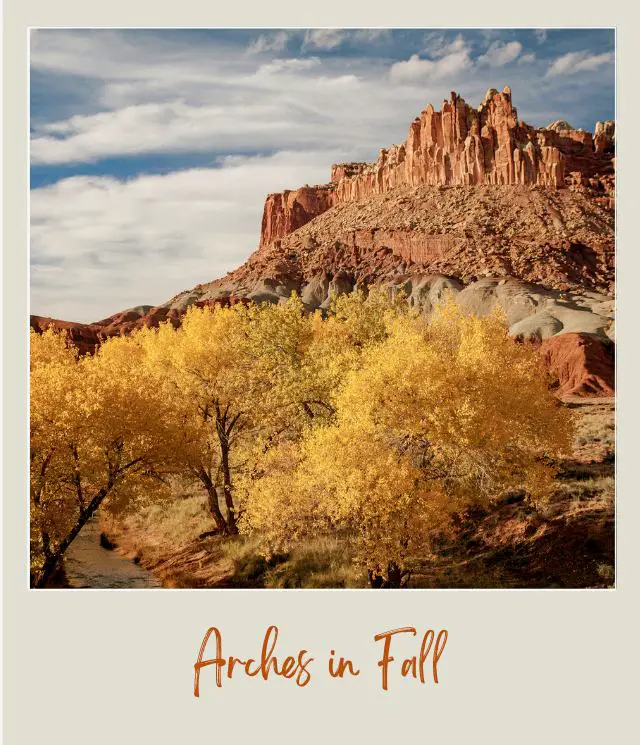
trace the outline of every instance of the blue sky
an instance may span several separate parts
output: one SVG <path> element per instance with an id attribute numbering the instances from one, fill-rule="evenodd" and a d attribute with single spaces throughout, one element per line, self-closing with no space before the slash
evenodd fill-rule
<path id="1" fill-rule="evenodd" d="M 327 181 L 332 162 L 375 159 L 380 148 L 403 141 L 413 118 L 431 101 L 437 108 L 453 89 L 475 106 L 488 88 L 510 86 L 521 120 L 539 127 L 559 118 L 592 132 L 596 120 L 614 118 L 614 32 L 610 30 L 319 29 L 309 30 L 51 30 L 31 32 L 31 313 L 88 322 L 138 304 L 160 304 L 181 291 L 224 274 L 245 260 L 257 246 L 264 198 L 268 192 Z"/>

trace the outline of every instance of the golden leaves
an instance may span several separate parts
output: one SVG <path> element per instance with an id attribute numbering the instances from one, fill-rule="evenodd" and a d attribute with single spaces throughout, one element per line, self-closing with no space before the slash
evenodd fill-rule
<path id="1" fill-rule="evenodd" d="M 497 312 L 484 319 L 464 315 L 450 300 L 437 308 L 430 322 L 384 305 L 378 296 L 374 298 L 374 312 L 363 306 L 363 299 L 353 296 L 342 301 L 326 326 L 343 324 L 358 351 L 334 393 L 335 415 L 328 421 L 307 427 L 284 461 L 275 454 L 245 494 L 246 528 L 264 533 L 271 547 L 289 545 L 292 536 L 312 532 L 323 524 L 348 532 L 359 558 L 367 567 L 384 566 L 391 561 L 402 567 L 412 552 L 427 551 L 433 535 L 447 525 L 452 513 L 474 503 L 485 503 L 511 487 L 525 488 L 537 497 L 543 496 L 554 473 L 542 457 L 569 450 L 571 429 L 569 413 L 559 408 L 542 375 L 534 351 L 509 339 L 502 319 Z"/>
<path id="2" fill-rule="evenodd" d="M 570 412 L 557 406 L 533 348 L 511 341 L 499 311 L 483 318 L 465 315 L 450 298 L 437 307 L 428 322 L 380 290 L 335 297 L 328 315 L 307 314 L 296 295 L 285 304 L 189 310 L 177 331 L 169 323 L 105 343 L 94 357 L 80 358 L 53 332 L 32 336 L 32 491 L 37 525 L 56 523 L 44 505 L 55 505 L 57 519 L 76 508 L 76 475 L 87 493 L 99 488 L 126 462 L 140 463 L 139 478 L 151 472 L 188 476 L 198 474 L 211 493 L 223 489 L 226 505 L 238 508 L 240 530 L 259 535 L 267 552 L 284 549 L 301 537 L 338 531 L 347 535 L 360 562 L 372 569 L 393 562 L 401 568 L 415 553 L 428 552 L 433 536 L 448 526 L 452 514 L 499 496 L 505 489 L 522 488 L 541 499 L 551 485 L 553 459 L 569 450 L 572 427 Z M 135 470 L 117 475 L 120 500 L 140 489 Z"/>

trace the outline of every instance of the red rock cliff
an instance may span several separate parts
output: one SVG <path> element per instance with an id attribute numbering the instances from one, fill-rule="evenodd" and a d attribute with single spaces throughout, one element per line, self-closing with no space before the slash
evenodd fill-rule
<path id="1" fill-rule="evenodd" d="M 401 185 L 535 184 L 556 187 L 564 185 L 564 156 L 558 146 L 556 133 L 540 131 L 518 121 L 517 112 L 512 104 L 510 88 L 505 88 L 502 93 L 490 89 L 477 111 L 452 91 L 450 101 L 444 101 L 441 112 L 436 112 L 431 104 L 412 122 L 405 143 L 382 151 L 377 161 L 371 164 L 351 164 L 333 167 L 332 179 L 336 184 L 337 201 L 357 199 Z"/>
<path id="2" fill-rule="evenodd" d="M 344 163 L 331 166 L 331 184 L 268 195 L 265 203 L 260 244 L 263 247 L 297 229 L 336 204 L 363 199 L 399 186 L 440 185 L 535 185 L 557 189 L 566 185 L 570 178 L 574 184 L 578 173 L 590 178 L 611 170 L 611 154 L 613 138 L 613 123 L 607 122 L 597 130 L 595 143 L 591 133 L 573 129 L 561 119 L 545 129 L 536 129 L 520 121 L 512 103 L 511 90 L 507 87 L 501 92 L 491 88 L 476 110 L 454 92 L 438 113 L 431 104 L 411 123 L 405 143 L 381 151 L 375 163 Z"/>
<path id="3" fill-rule="evenodd" d="M 260 244 L 261 248 L 301 227 L 318 215 L 329 209 L 333 204 L 333 190 L 330 186 L 306 186 L 293 191 L 269 194 L 266 199 L 263 213 Z"/>

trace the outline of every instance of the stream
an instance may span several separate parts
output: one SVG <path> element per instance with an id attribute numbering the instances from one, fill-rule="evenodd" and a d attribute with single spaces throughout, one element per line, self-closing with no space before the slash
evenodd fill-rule
<path id="1" fill-rule="evenodd" d="M 123 589 L 128 588 L 135 589 L 161 587 L 160 582 L 147 570 L 121 555 L 116 551 L 103 548 L 100 544 L 100 529 L 98 519 L 93 519 L 88 522 L 67 550 L 64 560 L 64 570 L 68 587 L 73 588 Z"/>

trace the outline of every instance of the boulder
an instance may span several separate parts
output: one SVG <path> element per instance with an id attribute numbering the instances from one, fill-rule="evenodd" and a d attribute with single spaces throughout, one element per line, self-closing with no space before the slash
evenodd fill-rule
<path id="1" fill-rule="evenodd" d="M 482 317 L 492 312 L 496 306 L 500 306 L 506 315 L 507 323 L 511 326 L 536 313 L 538 307 L 548 293 L 544 288 L 520 282 L 512 278 L 502 279 L 493 277 L 482 279 L 472 283 L 463 289 L 456 299 L 461 308 L 465 311 Z"/>
<path id="2" fill-rule="evenodd" d="M 543 310 L 528 317 L 510 326 L 509 331 L 509 335 L 518 340 L 538 342 L 550 338 L 562 330 L 562 323 L 548 312 Z"/>
<path id="3" fill-rule="evenodd" d="M 329 280 L 326 274 L 321 275 L 313 278 L 302 288 L 301 299 L 305 306 L 311 309 L 319 308 L 326 301 L 329 291 Z"/>

